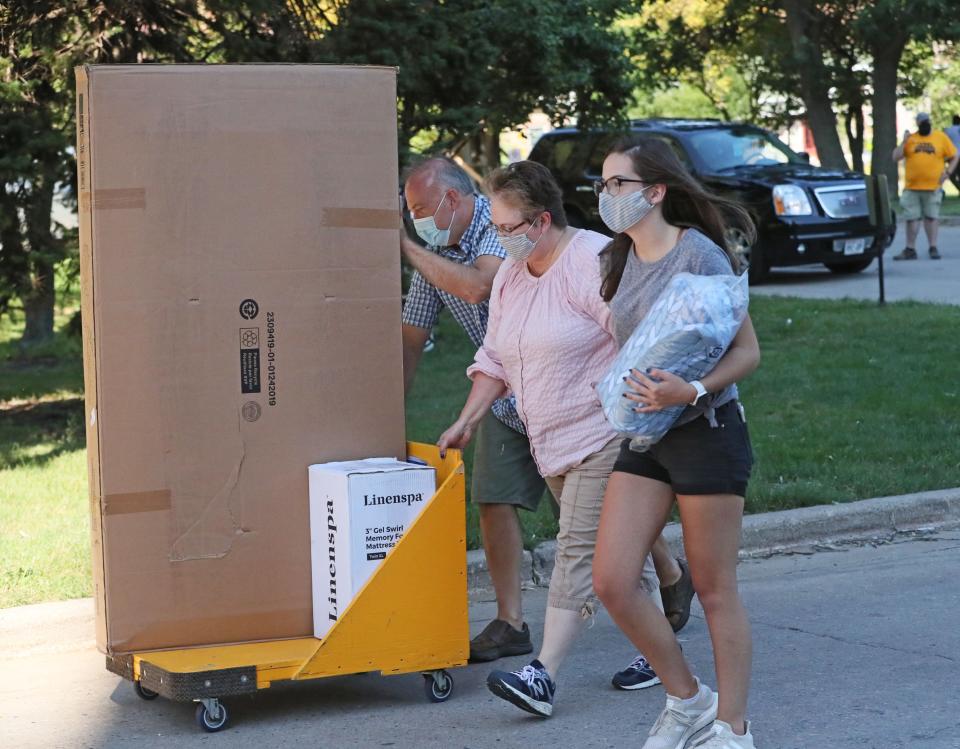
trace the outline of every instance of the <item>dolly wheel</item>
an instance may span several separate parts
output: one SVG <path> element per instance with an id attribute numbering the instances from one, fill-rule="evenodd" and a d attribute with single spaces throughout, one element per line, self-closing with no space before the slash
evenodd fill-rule
<path id="1" fill-rule="evenodd" d="M 226 726 L 228 718 L 228 713 L 226 707 L 216 699 L 208 700 L 198 703 L 196 710 L 196 720 L 199 727 L 205 731 L 210 732 L 218 732 Z"/>
<path id="2" fill-rule="evenodd" d="M 452 676 L 446 670 L 440 670 L 424 674 L 424 684 L 427 697 L 430 702 L 437 703 L 444 702 L 449 699 L 452 693 L 454 684 Z"/>
<path id="3" fill-rule="evenodd" d="M 149 701 L 158 698 L 158 693 L 144 687 L 140 681 L 134 681 L 133 684 L 135 693 L 142 699 Z"/>

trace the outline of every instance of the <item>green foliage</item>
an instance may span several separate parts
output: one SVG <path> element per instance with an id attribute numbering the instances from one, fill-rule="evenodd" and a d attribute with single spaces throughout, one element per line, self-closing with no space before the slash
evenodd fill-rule
<path id="1" fill-rule="evenodd" d="M 26 313 L 25 340 L 51 336 L 55 268 L 64 261 L 75 266 L 77 234 L 50 219 L 55 199 L 75 208 L 74 66 L 87 63 L 200 62 L 327 62 L 394 65 L 399 67 L 399 128 L 402 159 L 413 150 L 441 150 L 482 136 L 494 144 L 500 131 L 525 121 L 530 112 L 539 107 L 557 121 L 576 116 L 583 125 L 617 122 L 624 116 L 632 88 L 630 62 L 624 51 L 625 37 L 611 28 L 620 5 L 612 0 L 462 0 L 452 4 L 429 0 L 201 0 L 9 0 L 0 4 L 0 183 L 0 316 L 19 298 Z M 499 163 L 499 152 L 494 148 L 487 163 Z"/>
<path id="2" fill-rule="evenodd" d="M 622 27 L 632 36 L 640 85 L 636 111 L 675 114 L 708 113 L 731 119 L 747 119 L 775 127 L 802 118 L 816 105 L 830 108 L 842 118 L 854 164 L 859 167 L 864 146 L 864 107 L 880 88 L 879 112 L 900 96 L 917 96 L 930 85 L 931 42 L 960 39 L 960 17 L 952 0 L 856 0 L 840 3 L 811 0 L 807 2 L 740 0 L 647 0 L 634 3 L 639 12 Z M 801 13 L 804 33 L 795 39 L 788 32 L 788 13 Z M 892 61 L 894 76 L 889 78 L 876 74 L 877 61 Z M 888 117 L 874 122 L 882 140 L 890 137 Z M 823 102 L 813 101 L 816 86 L 804 84 L 825 83 Z M 710 105 L 684 91 L 688 86 L 700 92 Z M 950 86 L 945 81 L 940 90 L 947 94 Z M 813 80 L 822 74 L 826 81 Z"/>
<path id="3" fill-rule="evenodd" d="M 930 111 L 935 127 L 946 127 L 952 124 L 952 116 L 960 113 L 960 43 L 944 45 L 935 55 L 931 52 L 920 62 L 928 73 L 926 85 L 921 93 L 926 96 L 917 95 L 907 101 L 913 110 L 923 109 L 923 100 L 928 97 L 930 101 Z"/>
<path id="4" fill-rule="evenodd" d="M 644 110 L 644 94 L 651 94 L 658 104 L 676 104 L 680 110 L 663 112 L 675 116 L 688 116 L 686 110 L 733 120 L 746 120 L 776 127 L 794 120 L 801 111 L 795 66 L 786 64 L 785 53 L 788 43 L 781 19 L 768 5 L 740 0 L 697 0 L 691 3 L 672 0 L 650 0 L 639 3 L 639 14 L 622 26 L 632 39 L 633 59 L 639 79 L 638 108 Z"/>
<path id="5" fill-rule="evenodd" d="M 634 118 L 675 117 L 696 119 L 703 118 L 720 118 L 722 114 L 714 101 L 701 90 L 689 83 L 681 83 L 672 87 L 650 91 L 639 90 L 635 92 L 635 102 L 629 111 L 629 117 Z"/>
<path id="6" fill-rule="evenodd" d="M 619 121 L 625 113 L 632 88 L 630 62 L 624 51 L 625 37 L 610 28 L 616 16 L 616 3 L 591 0 L 465 0 L 455 3 L 437 3 L 426 0 L 354 0 L 340 4 L 336 22 L 316 45 L 317 60 L 399 66 L 400 137 L 401 151 L 406 153 L 417 134 L 428 129 L 434 136 L 432 150 L 446 149 L 480 134 L 495 134 L 526 121 L 531 111 L 539 108 L 558 123 L 575 115 L 582 126 Z"/>
<path id="7" fill-rule="evenodd" d="M 77 234 L 52 220 L 55 199 L 75 208 L 74 119 L 74 66 L 88 63 L 192 60 L 201 21 L 200 3 L 183 0 L 134 1 L 94 0 L 13 0 L 0 5 L 0 44 L 6 53 L 0 62 L 0 315 L 8 311 L 14 299 L 22 300 L 26 315 L 25 342 L 35 343 L 49 337 L 53 331 L 54 279 L 57 263 L 77 255 Z"/>

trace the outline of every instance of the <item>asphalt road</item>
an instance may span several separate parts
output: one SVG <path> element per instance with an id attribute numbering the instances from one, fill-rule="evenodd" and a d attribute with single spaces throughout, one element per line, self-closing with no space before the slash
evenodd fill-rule
<path id="1" fill-rule="evenodd" d="M 616 692 L 608 685 L 611 674 L 631 659 L 632 649 L 606 615 L 600 614 L 559 675 L 556 713 L 548 720 L 536 719 L 491 696 L 484 686 L 488 664 L 455 670 L 456 690 L 447 704 L 427 703 L 419 676 L 382 677 L 371 674 L 281 686 L 229 702 L 232 725 L 219 734 L 203 734 L 194 725 L 192 705 L 137 699 L 130 685 L 104 670 L 103 657 L 93 648 L 92 602 L 85 600 L 0 610 L 0 746 L 20 749 L 152 747 L 418 747 L 638 747 L 665 700 L 661 686 L 637 693 Z M 960 575 L 960 530 L 902 539 L 894 543 L 744 561 L 741 567 L 742 590 L 753 621 L 755 641 L 754 680 L 750 711 L 758 749 L 957 749 L 960 745 L 960 712 L 956 696 L 960 659 Z M 715 684 L 707 632 L 698 608 L 680 638 L 697 674 Z M 528 616 L 536 640 L 541 632 L 545 590 L 526 592 Z M 470 609 L 476 631 L 495 613 L 489 600 L 476 600 Z M 524 657 L 505 663 L 520 666 Z"/>
<path id="2" fill-rule="evenodd" d="M 927 255 L 927 243 L 922 231 L 918 240 L 919 260 L 894 262 L 891 257 L 904 249 L 904 230 L 899 226 L 896 239 L 884 256 L 884 276 L 887 301 L 911 300 L 952 304 L 960 304 L 960 226 L 942 226 L 937 244 L 943 257 L 938 261 L 930 260 Z M 846 276 L 834 274 L 821 265 L 801 266 L 794 268 L 772 270 L 770 280 L 760 286 L 751 286 L 751 295 L 797 296 L 807 298 L 834 299 L 845 298 L 878 300 L 879 282 L 878 262 L 874 261 L 867 269 L 860 273 Z"/>

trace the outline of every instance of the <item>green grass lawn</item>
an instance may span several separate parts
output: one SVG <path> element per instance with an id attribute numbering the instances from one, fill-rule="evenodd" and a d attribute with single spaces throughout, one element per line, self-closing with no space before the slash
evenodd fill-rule
<path id="1" fill-rule="evenodd" d="M 960 485 L 960 380 L 956 373 L 960 307 L 898 302 L 883 308 L 867 302 L 756 298 L 751 303 L 764 359 L 758 372 L 741 386 L 757 459 L 748 499 L 748 512 L 758 512 Z M 54 342 L 25 356 L 11 341 L 19 337 L 20 327 L 0 319 L 0 550 L 0 607 L 90 594 L 86 479 L 79 341 L 60 332 Z M 474 353 L 465 335 L 446 314 L 439 325 L 436 350 L 425 354 L 409 401 L 408 434 L 412 440 L 433 442 L 458 413 L 470 385 L 463 374 Z M 526 545 L 531 546 L 556 533 L 552 515 L 545 501 L 536 515 L 524 514 Z M 479 542 L 473 506 L 469 508 L 468 537 L 473 547 Z"/>
<path id="2" fill-rule="evenodd" d="M 955 196 L 946 195 L 941 207 L 941 215 L 944 216 L 955 217 L 960 216 L 960 196 L 953 195 Z"/>
<path id="3" fill-rule="evenodd" d="M 950 182 L 946 182 L 944 188 L 944 198 L 941 207 L 940 214 L 942 218 L 954 218 L 960 216 L 960 198 L 955 187 Z M 902 213 L 899 202 L 899 200 L 894 200 L 894 209 L 898 216 Z"/>
<path id="4" fill-rule="evenodd" d="M 0 317 L 0 550 L 0 607 L 89 595 L 91 590 L 82 381 L 81 346 L 79 339 L 59 333 L 53 342 L 25 353 L 15 345 L 23 327 Z M 60 313 L 57 324 L 62 328 L 68 316 Z"/>

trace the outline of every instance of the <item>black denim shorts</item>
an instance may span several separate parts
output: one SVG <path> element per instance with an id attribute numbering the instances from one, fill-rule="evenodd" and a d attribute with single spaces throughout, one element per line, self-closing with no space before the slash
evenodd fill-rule
<path id="1" fill-rule="evenodd" d="M 713 428 L 706 417 L 698 417 L 687 423 L 670 429 L 662 439 L 645 452 L 637 452 L 630 449 L 630 439 L 623 440 L 613 471 L 647 477 L 670 485 L 676 494 L 687 495 L 731 494 L 745 496 L 753 462 L 753 454 L 746 423 L 735 399 L 717 408 L 715 412 L 717 426 Z"/>

